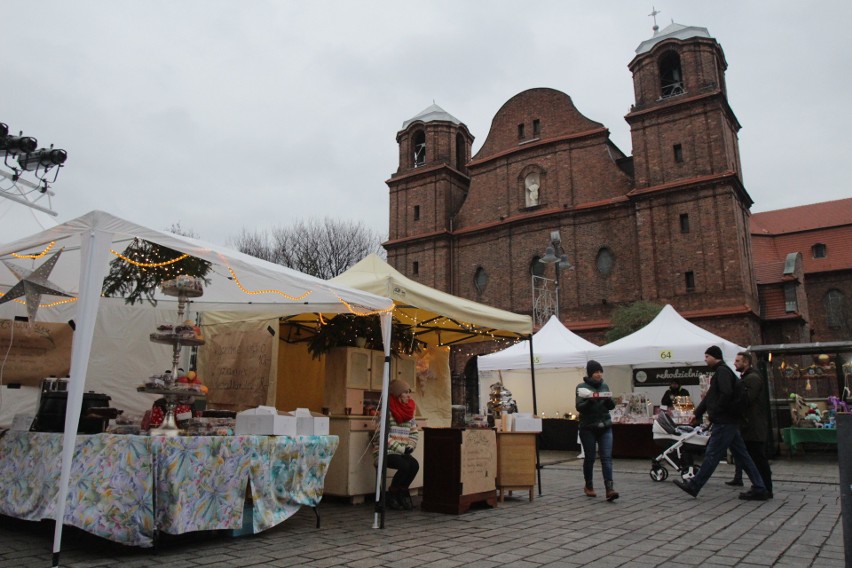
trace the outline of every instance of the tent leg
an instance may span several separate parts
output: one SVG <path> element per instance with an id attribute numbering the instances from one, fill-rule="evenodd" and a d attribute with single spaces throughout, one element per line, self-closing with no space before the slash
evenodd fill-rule
<path id="1" fill-rule="evenodd" d="M 542 493 L 541 471 L 543 467 L 540 461 L 540 456 L 539 441 L 540 437 L 538 434 L 535 439 L 536 439 L 536 467 L 538 487 L 538 493 L 540 497 Z"/>

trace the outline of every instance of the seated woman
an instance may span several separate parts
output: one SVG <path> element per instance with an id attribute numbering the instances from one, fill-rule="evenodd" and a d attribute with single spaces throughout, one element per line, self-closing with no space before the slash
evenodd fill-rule
<path id="1" fill-rule="evenodd" d="M 410 385 L 401 379 L 395 379 L 390 383 L 388 400 L 390 413 L 388 425 L 387 468 L 397 470 L 385 495 L 388 508 L 395 510 L 412 510 L 413 506 L 409 488 L 420 468 L 419 464 L 412 454 L 418 443 L 419 432 L 414 415 L 416 406 L 411 396 Z M 379 456 L 378 437 L 376 437 L 373 451 L 375 460 Z"/>

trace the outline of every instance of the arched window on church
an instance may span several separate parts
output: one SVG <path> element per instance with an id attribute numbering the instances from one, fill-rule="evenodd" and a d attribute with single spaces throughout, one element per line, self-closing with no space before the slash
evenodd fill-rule
<path id="1" fill-rule="evenodd" d="M 843 323 L 847 316 L 846 300 L 844 294 L 839 289 L 831 289 L 826 294 L 824 298 L 824 304 L 826 315 L 827 324 L 829 328 L 837 329 L 843 327 Z"/>
<path id="2" fill-rule="evenodd" d="M 596 259 L 596 266 L 598 271 L 601 276 L 609 276 L 614 268 L 615 258 L 611 250 L 607 247 L 603 247 L 599 249 Z"/>
<path id="3" fill-rule="evenodd" d="M 413 166 L 418 167 L 424 165 L 426 161 L 426 139 L 424 131 L 419 130 L 414 133 L 413 140 Z"/>
<path id="4" fill-rule="evenodd" d="M 456 167 L 459 171 L 463 171 L 465 167 L 466 163 L 466 157 L 465 138 L 461 133 L 457 133 L 456 138 Z"/>
<path id="5" fill-rule="evenodd" d="M 474 276 L 474 285 L 476 290 L 479 295 L 483 294 L 487 286 L 488 281 L 488 277 L 487 273 L 484 268 L 480 266 L 476 270 Z"/>
<path id="6" fill-rule="evenodd" d="M 678 54 L 673 51 L 669 51 L 662 56 L 659 62 L 659 71 L 661 87 L 661 98 L 665 99 L 674 96 L 684 94 L 685 91 L 683 81 L 680 58 Z"/>
<path id="7" fill-rule="evenodd" d="M 541 262 L 539 256 L 533 256 L 530 266 L 530 272 L 531 276 L 540 277 L 544 277 L 545 267 L 545 263 Z"/>

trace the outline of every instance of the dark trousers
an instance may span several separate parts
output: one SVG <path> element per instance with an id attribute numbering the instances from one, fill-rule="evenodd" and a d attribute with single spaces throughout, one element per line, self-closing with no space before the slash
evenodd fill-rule
<path id="1" fill-rule="evenodd" d="M 397 491 L 407 489 L 411 484 L 419 471 L 420 466 L 416 459 L 410 454 L 388 454 L 387 459 L 387 467 L 396 470 L 389 489 L 391 491 Z"/>
<path id="2" fill-rule="evenodd" d="M 764 491 L 765 487 L 758 471 L 746 448 L 737 424 L 714 424 L 710 431 L 710 436 L 705 451 L 705 458 L 697 473 L 689 483 L 696 490 L 700 490 L 713 474 L 719 462 L 729 449 L 735 458 L 742 466 L 752 483 L 752 489 L 758 492 Z"/>
<path id="3" fill-rule="evenodd" d="M 745 441 L 746 448 L 748 453 L 758 470 L 768 491 L 773 492 L 772 486 L 771 471 L 768 459 L 766 455 L 765 443 L 756 441 Z M 739 463 L 734 460 L 736 465 L 734 479 L 742 481 L 742 469 Z"/>

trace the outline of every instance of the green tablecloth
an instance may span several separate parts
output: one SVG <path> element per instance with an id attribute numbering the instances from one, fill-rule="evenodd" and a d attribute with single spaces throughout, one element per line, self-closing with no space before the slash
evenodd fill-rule
<path id="1" fill-rule="evenodd" d="M 789 427 L 781 430 L 783 439 L 790 449 L 791 454 L 795 451 L 798 445 L 802 443 L 811 442 L 837 445 L 837 432 L 835 428 L 803 428 Z"/>

